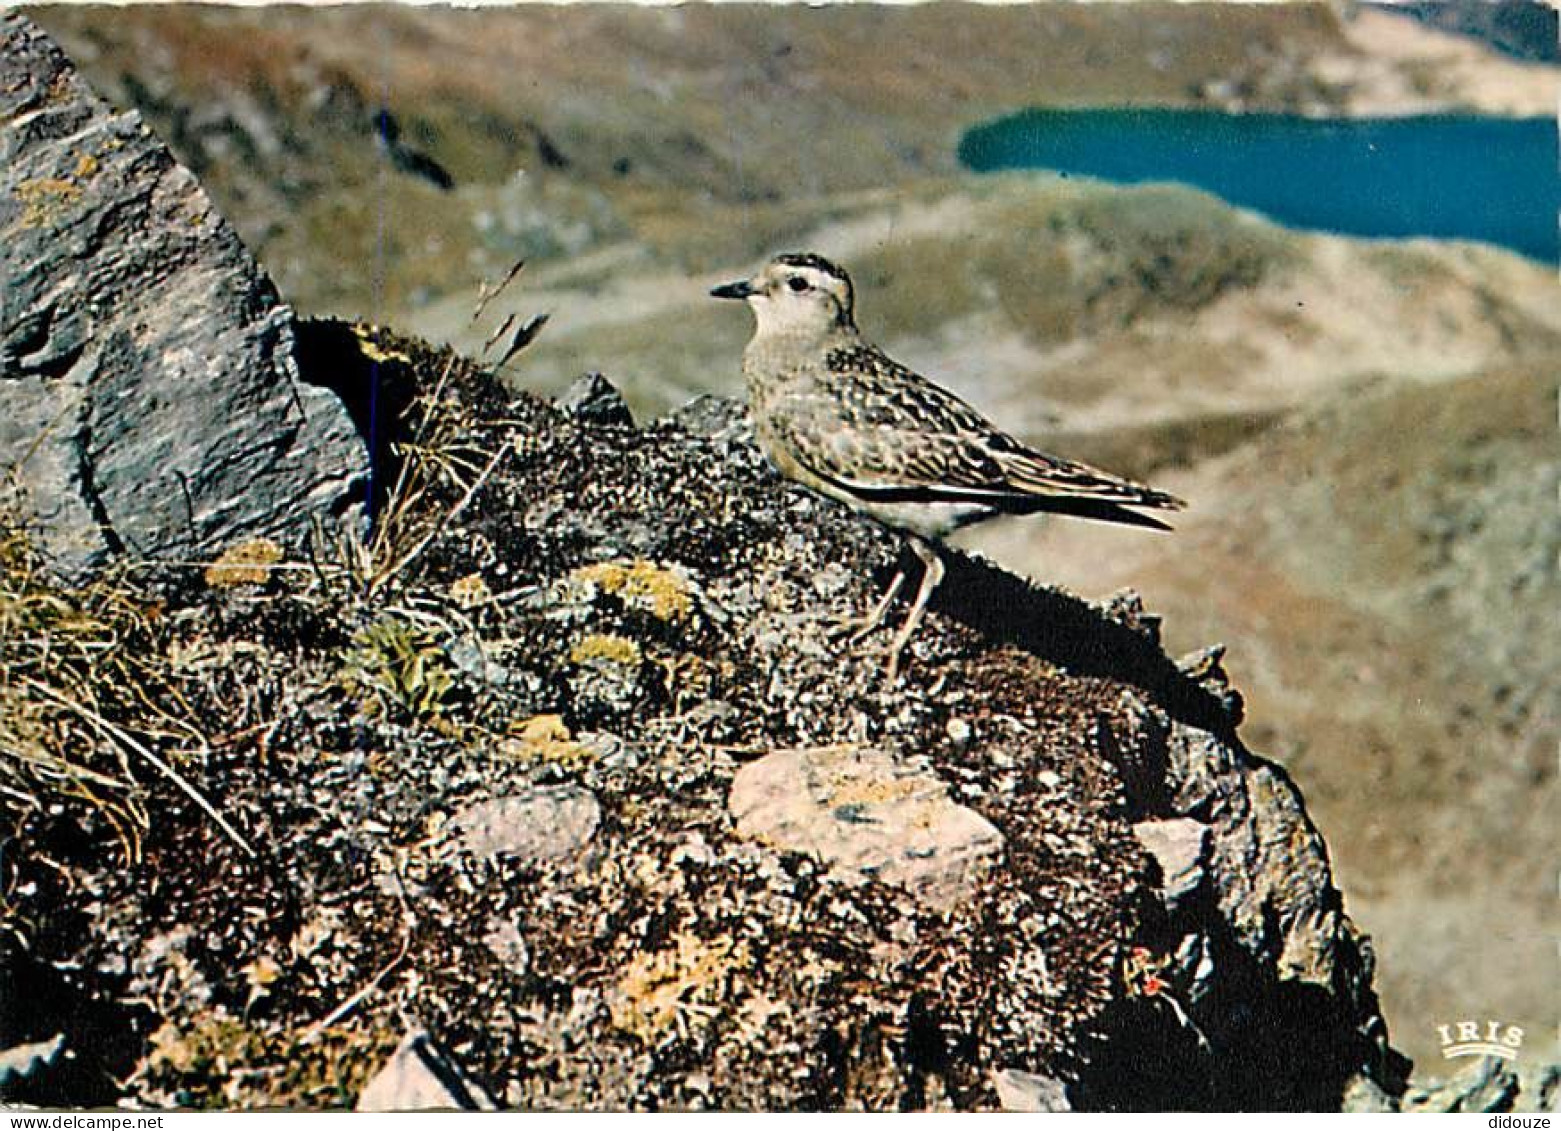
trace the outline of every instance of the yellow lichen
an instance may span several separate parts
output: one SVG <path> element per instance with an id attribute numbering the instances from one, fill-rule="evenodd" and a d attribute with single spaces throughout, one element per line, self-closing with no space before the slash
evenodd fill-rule
<path id="1" fill-rule="evenodd" d="M 249 993 L 246 1004 L 246 1012 L 259 1001 L 272 993 L 271 987 L 280 980 L 283 974 L 282 968 L 272 959 L 262 956 L 243 968 L 240 972 L 249 988 Z"/>
<path id="2" fill-rule="evenodd" d="M 99 163 L 97 157 L 91 154 L 84 154 L 79 157 L 73 174 L 78 180 L 91 177 L 98 171 Z"/>
<path id="3" fill-rule="evenodd" d="M 595 759 L 595 753 L 587 747 L 573 740 L 571 733 L 561 716 L 554 714 L 543 714 L 516 721 L 509 726 L 509 733 L 501 742 L 501 750 L 505 755 L 531 762 L 543 762 L 566 769 L 575 769 Z"/>
<path id="4" fill-rule="evenodd" d="M 611 994 L 611 1016 L 614 1026 L 651 1044 L 673 1031 L 685 1038 L 691 1029 L 718 1015 L 722 1003 L 730 999 L 733 979 L 753 966 L 753 959 L 745 943 L 724 937 L 706 940 L 685 931 L 674 938 L 672 948 L 638 955 L 631 962 Z"/>
<path id="5" fill-rule="evenodd" d="M 857 778 L 824 786 L 820 800 L 825 805 L 831 807 L 882 805 L 907 800 L 926 789 L 926 784 L 903 778 L 882 777 L 878 778 Z"/>
<path id="6" fill-rule="evenodd" d="M 578 665 L 589 665 L 595 663 L 605 663 L 628 667 L 637 667 L 642 661 L 642 651 L 636 642 L 620 635 L 595 633 L 582 638 L 571 648 L 569 660 Z"/>
<path id="7" fill-rule="evenodd" d="M 673 569 L 642 559 L 629 562 L 617 561 L 598 563 L 576 569 L 570 576 L 576 582 L 592 584 L 604 592 L 617 597 L 630 607 L 643 609 L 662 621 L 677 622 L 686 619 L 693 611 L 693 598 L 687 580 Z"/>
<path id="8" fill-rule="evenodd" d="M 464 609 L 470 609 L 491 601 L 492 593 L 480 573 L 472 573 L 456 580 L 450 586 L 448 592 L 450 599 L 458 606 Z"/>
<path id="9" fill-rule="evenodd" d="M 229 547 L 205 569 L 204 577 L 207 585 L 216 588 L 265 583 L 271 577 L 272 569 L 283 557 L 283 550 L 276 542 L 265 538 L 256 538 L 237 543 Z"/>
<path id="10" fill-rule="evenodd" d="M 25 229 L 53 225 L 69 204 L 80 198 L 82 191 L 81 187 L 66 179 L 54 178 L 42 178 L 23 182 L 12 191 L 23 207 L 22 225 Z"/>
<path id="11" fill-rule="evenodd" d="M 401 352 L 382 347 L 372 339 L 373 328 L 360 324 L 353 324 L 352 331 L 359 343 L 359 348 L 362 355 L 370 360 L 382 363 L 396 362 L 411 365 L 411 358 Z"/>

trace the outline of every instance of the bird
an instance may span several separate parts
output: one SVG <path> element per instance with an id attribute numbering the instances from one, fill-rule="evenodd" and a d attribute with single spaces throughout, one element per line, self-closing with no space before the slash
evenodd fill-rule
<path id="1" fill-rule="evenodd" d="M 896 681 L 902 656 L 946 570 L 937 546 L 953 531 L 1004 514 L 1054 513 L 1163 530 L 1171 526 L 1139 510 L 1175 511 L 1186 505 L 1175 496 L 1086 465 L 1037 451 L 1004 431 L 955 394 L 891 358 L 861 334 L 856 323 L 854 284 L 845 270 L 817 253 L 778 254 L 751 277 L 713 287 L 712 297 L 745 301 L 754 313 L 755 328 L 741 361 L 758 446 L 779 473 L 902 534 L 924 568 L 910 611 L 887 649 L 887 679 Z M 909 577 L 902 566 L 871 613 L 855 625 L 855 642 L 878 630 Z"/>

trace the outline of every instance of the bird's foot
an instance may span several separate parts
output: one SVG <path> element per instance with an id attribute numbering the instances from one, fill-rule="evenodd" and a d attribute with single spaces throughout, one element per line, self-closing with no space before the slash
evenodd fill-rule
<path id="1" fill-rule="evenodd" d="M 886 617 L 861 616 L 863 617 L 850 617 L 836 622 L 827 629 L 827 635 L 833 642 L 841 642 L 848 646 L 855 646 L 876 632 L 884 623 Z"/>
<path id="2" fill-rule="evenodd" d="M 900 678 L 900 665 L 905 646 L 901 643 L 897 642 L 883 649 L 884 667 L 884 678 L 887 686 L 894 686 Z"/>
<path id="3" fill-rule="evenodd" d="M 840 622 L 830 630 L 831 639 L 844 640 L 849 645 L 855 645 L 874 633 L 885 622 L 889 609 L 905 582 L 905 575 L 902 570 L 895 577 L 872 611 L 864 617 L 853 617 Z"/>

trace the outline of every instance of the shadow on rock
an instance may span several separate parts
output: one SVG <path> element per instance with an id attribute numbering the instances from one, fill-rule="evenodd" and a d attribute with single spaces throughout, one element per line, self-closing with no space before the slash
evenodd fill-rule
<path id="1" fill-rule="evenodd" d="M 945 553 L 948 574 L 929 605 L 991 639 L 1016 646 L 1074 675 L 1110 679 L 1139 688 L 1174 720 L 1209 732 L 1232 743 L 1243 713 L 1239 694 L 1225 689 L 1214 690 L 1165 655 L 1158 640 L 1158 620 L 1143 613 L 1134 597 L 1103 608 L 1066 594 L 1036 586 L 989 563 L 960 553 Z"/>

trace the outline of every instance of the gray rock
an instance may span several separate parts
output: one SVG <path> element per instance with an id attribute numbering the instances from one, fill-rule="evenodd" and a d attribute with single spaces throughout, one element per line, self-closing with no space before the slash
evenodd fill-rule
<path id="1" fill-rule="evenodd" d="M 1239 742 L 1167 719 L 1165 783 L 1170 809 L 1179 818 L 1151 831 L 1135 826 L 1141 841 L 1166 853 L 1167 879 L 1193 858 L 1212 896 L 1212 915 L 1201 916 L 1177 952 L 1176 967 L 1187 990 L 1185 1019 L 1208 1049 L 1231 1065 L 1258 1061 L 1262 1055 L 1284 1056 L 1312 1035 L 1286 1001 L 1289 996 L 1325 997 L 1334 1018 L 1333 1047 L 1351 1046 L 1374 1086 L 1390 1097 L 1400 1093 L 1407 1064 L 1391 1049 L 1373 985 L 1375 961 L 1370 942 L 1344 914 L 1323 840 L 1307 814 L 1300 793 L 1281 767 L 1247 751 Z M 1259 1022 L 1252 994 L 1240 988 L 1244 979 L 1278 986 L 1270 1013 Z M 1273 1097 L 1282 1106 L 1315 1106 L 1324 1094 L 1298 1077 L 1296 1094 Z M 1272 1051 L 1260 1054 L 1259 1042 Z"/>
<path id="2" fill-rule="evenodd" d="M 921 902 L 941 910 L 954 906 L 1002 849 L 1003 835 L 975 811 L 950 801 L 945 785 L 934 775 L 905 766 L 884 751 L 848 745 L 776 752 L 742 768 L 735 777 L 728 805 L 740 833 L 784 849 L 819 856 L 841 875 L 858 880 L 877 879 L 905 887 Z"/>
<path id="3" fill-rule="evenodd" d="M 1170 737 L 1172 777 L 1179 787 L 1179 809 L 1212 813 L 1212 868 L 1223 911 L 1250 953 L 1272 960 L 1281 979 L 1309 983 L 1332 991 L 1367 992 L 1370 966 L 1360 934 L 1341 911 L 1324 843 L 1305 811 L 1295 786 L 1277 765 L 1256 760 L 1200 731 L 1177 726 Z M 1364 963 L 1369 968 L 1365 980 L 1356 976 Z"/>
<path id="4" fill-rule="evenodd" d="M 995 1072 L 993 1080 L 1000 1104 L 1005 1112 L 1031 1113 L 1071 1112 L 1073 1108 L 1067 1097 L 1064 1083 L 1053 1078 L 1013 1069 L 1006 1069 Z"/>
<path id="5" fill-rule="evenodd" d="M 1448 1078 L 1412 1082 L 1402 1097 L 1401 1110 L 1408 1112 L 1527 1113 L 1547 1113 L 1556 1111 L 1561 1094 L 1561 1065 L 1542 1062 L 1536 1064 L 1520 1057 L 1514 1064 L 1496 1057 L 1482 1056 Z"/>
<path id="6" fill-rule="evenodd" d="M 1134 833 L 1147 852 L 1156 860 L 1161 873 L 1160 894 L 1168 910 L 1174 910 L 1203 884 L 1209 837 L 1208 825 L 1186 818 L 1143 821 L 1133 826 Z"/>
<path id="7" fill-rule="evenodd" d="M 94 95 L 47 35 L 14 12 L 0 18 L 0 409 L 0 470 L 14 471 L 19 504 L 36 519 L 38 542 L 62 574 L 76 577 L 118 552 L 153 558 L 207 558 L 240 539 L 261 536 L 297 543 L 315 517 L 352 513 L 368 471 L 367 452 L 336 393 L 302 381 L 293 360 L 292 314 L 191 175 L 147 129 L 136 113 L 117 113 Z"/>
<path id="8" fill-rule="evenodd" d="M 693 435 L 719 440 L 744 440 L 752 437 L 752 425 L 745 404 L 735 399 L 711 395 L 702 395 L 692 400 L 671 415 L 670 420 Z"/>
<path id="9" fill-rule="evenodd" d="M 460 811 L 453 819 L 461 849 L 480 857 L 512 856 L 530 860 L 558 859 L 573 854 L 590 842 L 600 821 L 600 807 L 592 792 L 574 785 L 538 786 L 523 792 L 479 802 Z"/>
<path id="10" fill-rule="evenodd" d="M 1397 1112 L 1399 1108 L 1396 1098 L 1387 1093 L 1377 1082 L 1365 1074 L 1356 1074 L 1344 1087 L 1340 1104 L 1341 1111 L 1348 1114 L 1363 1113 L 1386 1113 Z"/>
<path id="11" fill-rule="evenodd" d="M 356 1110 L 360 1112 L 381 1112 L 437 1110 L 494 1111 L 498 1106 L 424 1030 L 414 1029 L 407 1033 L 387 1062 L 365 1086 L 357 1101 Z"/>
<path id="12" fill-rule="evenodd" d="M 1553 1112 L 1561 1108 L 1561 1063 L 1551 1062 L 1532 1066 L 1525 1063 L 1519 1070 L 1520 1090 L 1520 1109 L 1538 1112 Z"/>
<path id="13" fill-rule="evenodd" d="M 1437 1080 L 1408 1089 L 1403 1097 L 1401 1107 L 1405 1112 L 1440 1113 L 1465 1112 L 1505 1112 L 1513 1110 L 1520 1090 L 1520 1083 L 1517 1073 L 1501 1059 L 1486 1056 L 1480 1058 L 1446 1080 Z"/>
<path id="14" fill-rule="evenodd" d="M 630 411 L 617 388 L 601 373 L 590 372 L 575 380 L 557 399 L 558 406 L 578 419 L 591 424 L 632 426 L 634 422 Z"/>

